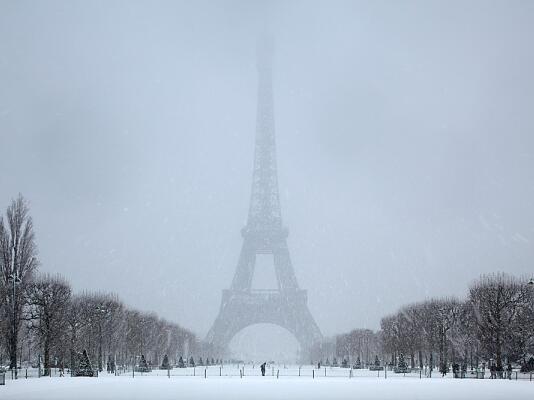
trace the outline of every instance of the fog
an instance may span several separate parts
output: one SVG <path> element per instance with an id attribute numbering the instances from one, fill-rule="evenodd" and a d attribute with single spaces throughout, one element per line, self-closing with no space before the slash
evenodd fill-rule
<path id="1" fill-rule="evenodd" d="M 325 2 L 210 2 L 0 1 L 0 206 L 4 209 L 19 192 L 29 199 L 40 252 L 41 271 L 64 274 L 76 290 L 115 291 L 128 305 L 152 311 L 194 330 L 202 339 L 218 313 L 222 290 L 230 286 L 242 244 L 241 229 L 246 223 L 252 175 L 257 94 L 256 38 L 266 31 L 274 37 L 274 94 L 279 182 L 283 220 L 289 231 L 288 243 L 299 286 L 308 290 L 308 305 L 324 336 L 360 327 L 379 329 L 380 318 L 404 304 L 434 296 L 464 296 L 470 281 L 487 272 L 504 271 L 520 275 L 534 273 L 534 92 L 532 39 L 534 35 L 534 2 L 517 1 Z"/>

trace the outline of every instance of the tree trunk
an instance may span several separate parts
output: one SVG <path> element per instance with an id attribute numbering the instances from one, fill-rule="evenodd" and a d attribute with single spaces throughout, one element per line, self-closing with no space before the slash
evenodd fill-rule
<path id="1" fill-rule="evenodd" d="M 11 308 L 10 318 L 9 345 L 10 365 L 10 369 L 15 370 L 15 378 L 17 374 L 17 359 L 18 337 L 18 328 L 17 309 L 16 294 L 14 297 L 12 292 L 11 295 L 11 300 L 10 304 Z"/>
<path id="2" fill-rule="evenodd" d="M 440 336 L 439 354 L 439 361 L 440 369 L 442 369 L 444 360 L 443 357 L 444 349 L 443 336 L 441 335 L 440 334 L 441 338 Z"/>
<path id="3" fill-rule="evenodd" d="M 422 352 L 420 349 L 418 352 L 419 366 L 422 370 L 423 366 L 423 359 Z"/>
<path id="4" fill-rule="evenodd" d="M 10 342 L 10 369 L 14 369 L 15 371 L 15 376 L 17 372 L 16 366 L 17 368 L 17 348 L 18 342 L 17 338 L 18 334 L 16 327 L 15 326 L 14 332 L 11 333 Z"/>
<path id="5" fill-rule="evenodd" d="M 496 365 L 499 371 L 500 370 L 502 369 L 502 356 L 501 343 L 500 336 L 501 335 L 497 334 L 496 347 Z"/>
<path id="6" fill-rule="evenodd" d="M 73 323 L 72 328 L 70 348 L 70 367 L 71 371 L 75 368 L 75 364 L 76 358 L 75 348 L 77 333 L 75 325 Z"/>
<path id="7" fill-rule="evenodd" d="M 44 345 L 44 375 L 51 375 L 50 366 L 50 355 L 49 342 L 48 338 L 45 338 Z"/>

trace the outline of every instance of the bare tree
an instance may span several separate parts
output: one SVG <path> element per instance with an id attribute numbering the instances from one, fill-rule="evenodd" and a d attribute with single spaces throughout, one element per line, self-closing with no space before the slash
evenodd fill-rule
<path id="1" fill-rule="evenodd" d="M 447 373 L 448 358 L 449 354 L 450 334 L 458 320 L 461 308 L 461 303 L 457 300 L 453 298 L 448 298 L 444 299 L 431 301 L 430 307 L 433 311 L 438 335 L 440 371 L 443 373 Z"/>
<path id="2" fill-rule="evenodd" d="M 480 343 L 477 338 L 476 333 L 476 322 L 472 307 L 469 301 L 465 301 L 460 303 L 459 313 L 451 331 L 450 339 L 453 352 L 453 361 L 457 361 L 459 360 L 465 365 L 470 364 L 472 369 L 479 364 L 480 347 Z"/>
<path id="3" fill-rule="evenodd" d="M 469 299 L 472 306 L 477 328 L 477 336 L 487 356 L 495 359 L 497 368 L 502 369 L 504 355 L 512 355 L 511 347 L 514 336 L 520 329 L 520 317 L 528 306 L 529 292 L 525 284 L 516 278 L 503 274 L 483 276 L 469 288 Z"/>
<path id="4" fill-rule="evenodd" d="M 66 280 L 58 276 L 52 277 L 48 275 L 40 277 L 30 284 L 28 288 L 28 306 L 26 309 L 26 315 L 30 322 L 30 328 L 35 331 L 39 343 L 43 351 L 43 358 L 45 375 L 50 372 L 50 358 L 51 350 L 59 348 L 64 341 L 68 324 L 67 315 L 69 303 L 71 295 L 71 289 Z"/>
<path id="5" fill-rule="evenodd" d="M 66 314 L 68 341 L 69 352 L 70 358 L 69 365 L 71 369 L 75 368 L 76 354 L 80 346 L 80 336 L 84 334 L 84 329 L 89 322 L 87 320 L 84 311 L 84 303 L 85 305 L 89 297 L 85 294 L 73 295 L 70 302 L 67 307 Z"/>
<path id="6" fill-rule="evenodd" d="M 382 334 L 381 336 L 382 340 L 382 344 L 384 355 L 391 355 L 391 364 L 396 366 L 396 354 L 400 347 L 400 338 L 399 325 L 397 315 L 390 315 L 382 318 L 381 323 Z"/>
<path id="7" fill-rule="evenodd" d="M 399 346 L 401 351 L 405 354 L 410 356 L 410 362 L 411 368 L 415 368 L 415 359 L 416 353 L 420 359 L 421 355 L 421 350 L 423 347 L 423 342 L 421 332 L 422 325 L 421 308 L 419 304 L 413 304 L 401 308 L 397 317 L 399 326 Z"/>
<path id="8" fill-rule="evenodd" d="M 136 310 L 126 310 L 126 321 L 127 325 L 126 332 L 126 357 L 132 359 L 136 356 L 140 355 L 145 348 L 145 341 L 143 337 L 143 332 L 141 324 L 141 313 Z"/>
<path id="9" fill-rule="evenodd" d="M 121 342 L 124 340 L 126 328 L 125 313 L 125 307 L 116 294 L 109 294 L 104 300 L 100 307 L 104 310 L 103 316 L 103 339 L 105 355 L 107 360 L 115 360 L 117 353 L 121 347 Z"/>
<path id="10" fill-rule="evenodd" d="M 21 194 L 16 198 L 6 210 L 6 221 L 0 216 L 0 285 L 2 287 L 0 291 L 2 308 L 1 312 L 7 322 L 7 332 L 4 332 L 10 357 L 10 368 L 16 368 L 17 362 L 18 339 L 25 291 L 38 264 L 37 257 L 37 248 L 35 243 L 32 219 L 29 215 L 29 206 Z"/>
<path id="11" fill-rule="evenodd" d="M 524 366 L 527 362 L 527 356 L 533 354 L 534 354 L 534 288 L 529 287 L 526 291 L 525 296 L 525 301 L 523 305 L 520 309 L 517 315 L 512 334 L 511 341 L 510 357 L 518 361 L 520 360 Z"/>

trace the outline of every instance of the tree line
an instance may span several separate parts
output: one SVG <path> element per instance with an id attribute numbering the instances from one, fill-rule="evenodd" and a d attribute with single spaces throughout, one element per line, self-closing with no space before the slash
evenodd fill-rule
<path id="1" fill-rule="evenodd" d="M 432 299 L 403 306 L 396 312 L 381 319 L 381 329 L 376 332 L 363 329 L 359 329 L 335 337 L 335 354 L 339 359 L 359 360 L 369 366 L 378 356 L 384 364 L 396 367 L 401 360 L 412 368 L 435 368 L 445 374 L 454 364 L 475 369 L 484 365 L 502 371 L 506 363 L 520 364 L 524 370 L 534 370 L 534 285 L 526 279 L 499 273 L 482 276 L 470 285 L 466 298 L 461 300 L 453 297 Z"/>
<path id="2" fill-rule="evenodd" d="M 516 363 L 526 367 L 527 361 L 534 353 L 534 288 L 526 280 L 502 273 L 483 276 L 470 285 L 466 299 L 460 300 L 453 298 L 433 299 L 403 307 L 396 313 L 381 320 L 383 352 L 391 357 L 391 363 L 396 363 L 400 354 L 408 356 L 412 367 L 426 365 L 439 368 L 441 372 L 446 372 L 451 364 L 468 365 L 475 369 L 482 363 L 493 366 L 502 371 L 504 363 Z"/>
<path id="3" fill-rule="evenodd" d="M 185 328 L 161 318 L 155 313 L 143 312 L 127 307 L 115 294 L 95 292 L 74 293 L 68 281 L 62 277 L 38 273 L 37 249 L 32 220 L 27 202 L 20 194 L 7 208 L 6 217 L 0 216 L 0 366 L 8 359 L 10 368 L 16 369 L 23 361 L 33 365 L 41 358 L 45 373 L 49 373 L 51 367 L 73 367 L 78 353 L 86 350 L 94 366 L 100 370 L 121 365 L 135 365 L 137 357 L 143 355 L 153 365 L 159 365 L 166 355 L 177 364 L 179 356 L 195 352 L 199 344 L 194 334 Z"/>

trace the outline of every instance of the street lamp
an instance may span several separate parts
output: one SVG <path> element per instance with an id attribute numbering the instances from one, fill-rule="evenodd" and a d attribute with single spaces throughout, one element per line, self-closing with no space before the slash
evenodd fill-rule
<path id="1" fill-rule="evenodd" d="M 16 352 L 16 345 L 15 338 L 17 334 L 16 325 L 16 286 L 21 283 L 21 279 L 17 273 L 13 269 L 13 273 L 8 276 L 8 282 L 12 282 L 12 291 L 13 295 L 12 302 L 12 322 L 13 334 L 12 345 L 15 347 L 11 350 L 15 353 L 15 364 L 10 367 L 15 369 L 14 374 L 16 380 L 17 378 Z"/>
<path id="2" fill-rule="evenodd" d="M 101 314 L 98 319 L 99 331 L 99 347 L 98 362 L 98 366 L 99 372 L 101 372 L 103 368 L 102 367 L 102 343 L 103 339 L 102 334 L 102 318 L 107 315 L 109 311 L 106 307 L 102 305 L 98 305 L 95 309 L 101 313 Z"/>

